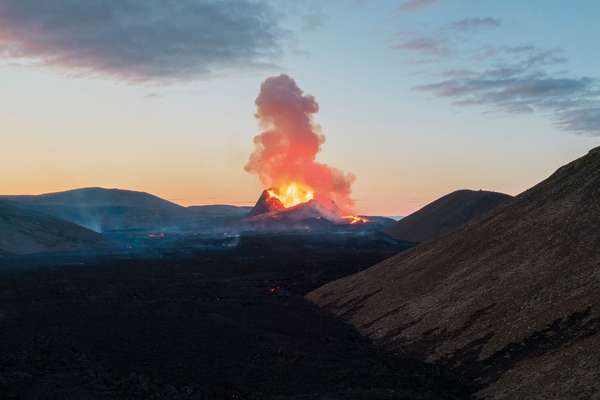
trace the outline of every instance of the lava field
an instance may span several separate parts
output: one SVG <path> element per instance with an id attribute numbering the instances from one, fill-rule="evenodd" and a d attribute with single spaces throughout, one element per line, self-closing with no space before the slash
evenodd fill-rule
<path id="1" fill-rule="evenodd" d="M 351 327 L 304 300 L 303 295 L 322 284 L 365 268 L 411 246 L 379 234 L 351 235 L 281 233 L 241 235 L 236 246 L 212 247 L 185 246 L 168 248 L 150 254 L 140 253 L 107 255 L 37 256 L 7 259 L 0 266 L 0 390 L 3 399 L 407 399 L 449 399 L 468 398 L 471 390 L 460 378 L 444 368 L 380 351 L 358 335 Z"/>

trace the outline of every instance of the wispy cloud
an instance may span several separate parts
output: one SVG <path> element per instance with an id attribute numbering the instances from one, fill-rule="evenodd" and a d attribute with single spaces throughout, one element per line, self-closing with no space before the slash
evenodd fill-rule
<path id="1" fill-rule="evenodd" d="M 269 3 L 250 0 L 221 1 L 217 0 L 92 0 L 88 1 L 64 0 L 43 1 L 33 0 L 1 0 L 0 5 L 0 57 L 10 62 L 32 62 L 59 67 L 83 75 L 106 75 L 132 81 L 176 80 L 208 75 L 226 69 L 254 68 L 272 64 L 281 52 L 282 29 L 278 26 L 278 20 Z"/>
<path id="2" fill-rule="evenodd" d="M 560 48 L 542 48 L 531 45 L 500 46 L 496 45 L 472 45 L 473 33 L 492 28 L 500 28 L 503 22 L 493 17 L 470 17 L 442 25 L 436 29 L 430 29 L 422 34 L 417 33 L 403 34 L 408 38 L 393 47 L 417 57 L 417 61 L 438 63 L 440 67 L 453 66 L 445 70 L 436 67 L 437 73 L 430 78 L 430 82 L 417 86 L 415 90 L 450 99 L 456 106 L 483 106 L 489 111 L 509 113 L 538 113 L 549 116 L 559 129 L 583 135 L 600 136 L 600 80 L 593 77 L 575 76 L 564 71 L 569 60 Z"/>
<path id="3" fill-rule="evenodd" d="M 482 18 L 478 17 L 472 17 L 470 18 L 466 18 L 449 24 L 449 28 L 453 30 L 463 32 L 477 30 L 487 28 L 495 28 L 500 26 L 502 22 L 498 19 L 489 17 Z"/>
<path id="4" fill-rule="evenodd" d="M 567 63 L 568 61 L 562 50 L 558 48 L 548 49 L 539 48 L 534 46 L 518 46 L 516 47 L 508 47 L 500 50 L 508 54 L 511 58 L 515 56 L 524 58 L 520 63 L 521 67 L 540 67 Z"/>
<path id="5" fill-rule="evenodd" d="M 568 110 L 559 113 L 556 124 L 563 129 L 573 132 L 595 136 L 600 136 L 600 106 Z"/>
<path id="6" fill-rule="evenodd" d="M 434 61 L 430 56 L 442 57 L 443 56 L 448 56 L 454 53 L 453 48 L 458 43 L 462 42 L 464 34 L 468 33 L 472 33 L 479 30 L 498 27 L 502 24 L 499 19 L 488 17 L 483 18 L 479 17 L 470 17 L 450 23 L 438 29 L 431 30 L 425 33 L 406 33 L 401 36 L 406 37 L 399 43 L 392 47 L 409 52 L 421 56 L 430 57 L 415 60 L 421 62 L 429 62 Z"/>
<path id="7" fill-rule="evenodd" d="M 539 112 L 549 114 L 558 128 L 576 133 L 600 137 L 600 81 L 590 77 L 571 77 L 549 72 L 543 67 L 566 62 L 558 50 L 545 50 L 530 46 L 517 47 L 501 50 L 510 54 L 512 61 L 492 68 L 487 68 L 480 71 L 472 70 L 462 70 L 458 73 L 448 71 L 445 75 L 447 79 L 417 86 L 415 90 L 428 92 L 440 97 L 453 99 L 454 104 L 460 106 L 483 106 L 509 113 L 530 113 Z"/>
<path id="8" fill-rule="evenodd" d="M 440 56 L 449 54 L 450 51 L 445 41 L 439 39 L 421 37 L 413 38 L 403 41 L 393 47 L 398 49 L 407 50 L 427 55 Z"/>
<path id="9" fill-rule="evenodd" d="M 400 9 L 407 12 L 414 11 L 431 5 L 435 3 L 437 0 L 406 0 L 401 4 Z"/>

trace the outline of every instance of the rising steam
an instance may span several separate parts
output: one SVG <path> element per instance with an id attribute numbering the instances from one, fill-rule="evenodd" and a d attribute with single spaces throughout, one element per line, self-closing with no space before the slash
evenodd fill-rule
<path id="1" fill-rule="evenodd" d="M 316 157 L 326 139 L 317 126 L 313 124 L 312 115 L 319 111 L 319 106 L 314 97 L 305 94 L 289 76 L 283 74 L 266 79 L 262 84 L 260 93 L 256 99 L 257 111 L 256 115 L 264 131 L 254 138 L 255 148 L 244 170 L 258 175 L 265 188 L 282 187 L 292 182 L 308 186 L 314 190 L 315 200 L 327 205 L 332 201 L 343 211 L 350 212 L 354 209 L 351 197 L 351 187 L 355 179 L 352 174 L 347 174 L 337 169 L 316 161 Z"/>

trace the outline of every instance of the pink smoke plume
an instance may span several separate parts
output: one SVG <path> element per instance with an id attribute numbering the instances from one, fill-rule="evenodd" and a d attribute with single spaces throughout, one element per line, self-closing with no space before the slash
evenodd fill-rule
<path id="1" fill-rule="evenodd" d="M 343 212 L 352 212 L 354 207 L 351 197 L 351 187 L 355 179 L 354 175 L 346 173 L 315 160 L 321 146 L 325 141 L 325 137 L 312 120 L 312 114 L 319 112 L 319 106 L 314 97 L 304 94 L 293 79 L 284 74 L 268 78 L 262 83 L 260 93 L 256 99 L 257 111 L 256 115 L 264 131 L 254 137 L 255 148 L 245 168 L 246 172 L 257 174 L 265 188 L 277 188 L 292 182 L 310 186 L 314 191 L 316 200 L 326 205 L 333 201 Z"/>

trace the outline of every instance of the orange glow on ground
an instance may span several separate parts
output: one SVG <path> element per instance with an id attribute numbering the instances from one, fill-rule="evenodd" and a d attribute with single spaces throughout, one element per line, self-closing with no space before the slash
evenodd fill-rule
<path id="1" fill-rule="evenodd" d="M 366 223 L 368 222 L 368 218 L 363 217 L 354 215 L 348 215 L 342 217 L 343 219 L 348 221 L 351 224 Z"/>
<path id="2" fill-rule="evenodd" d="M 285 208 L 289 208 L 304 203 L 308 202 L 314 199 L 314 191 L 311 187 L 295 182 L 291 182 L 276 188 L 266 190 L 270 197 L 278 199 Z M 346 215 L 340 217 L 350 224 L 359 224 L 369 222 L 368 218 L 363 217 L 356 215 Z"/>

